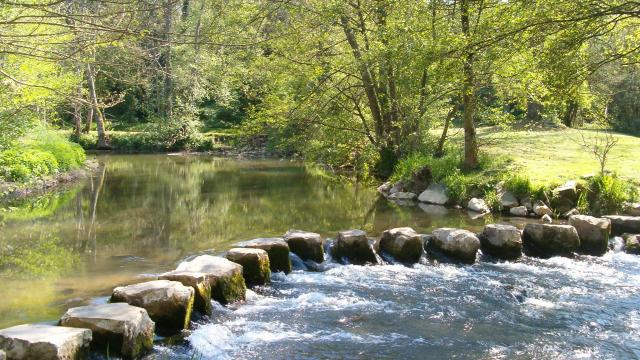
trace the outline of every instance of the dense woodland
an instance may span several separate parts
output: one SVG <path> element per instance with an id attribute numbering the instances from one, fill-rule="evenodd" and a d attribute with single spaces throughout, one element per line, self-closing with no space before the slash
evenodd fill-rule
<path id="1" fill-rule="evenodd" d="M 162 149 L 203 149 L 207 131 L 234 135 L 236 143 L 264 145 L 275 152 L 387 178 L 398 161 L 416 153 L 440 156 L 450 151 L 462 153 L 462 169 L 478 168 L 484 139 L 476 134 L 477 127 L 497 125 L 504 129 L 559 124 L 570 127 L 602 126 L 633 134 L 640 133 L 640 3 L 621 0 L 441 0 L 403 1 L 375 0 L 323 1 L 307 0 L 106 0 L 3 0 L 0 11 L 0 147 L 5 165 L 21 155 L 28 164 L 26 144 L 35 149 L 44 140 L 48 147 L 62 146 L 42 129 L 72 129 L 71 138 L 90 148 L 109 149 L 121 131 L 136 135 L 128 141 L 150 142 Z M 449 147 L 447 140 L 452 128 L 464 128 L 464 148 Z M 69 162 L 82 162 L 82 154 Z M 41 156 L 36 150 L 28 156 Z"/>

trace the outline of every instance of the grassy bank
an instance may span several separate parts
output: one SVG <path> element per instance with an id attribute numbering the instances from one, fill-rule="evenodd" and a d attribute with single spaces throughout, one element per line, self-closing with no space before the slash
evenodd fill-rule
<path id="1" fill-rule="evenodd" d="M 230 149 L 235 142 L 237 135 L 233 130 L 221 130 L 191 133 L 187 136 L 177 136 L 171 132 L 171 134 L 155 131 L 141 130 L 143 131 L 126 130 L 128 131 L 110 131 L 109 134 L 110 145 L 114 151 L 137 153 L 146 153 L 180 151 L 193 151 L 197 152 L 220 151 Z M 92 132 L 76 137 L 72 136 L 71 131 L 64 130 L 58 132 L 63 136 L 67 137 L 81 146 L 84 150 L 96 150 L 97 140 L 97 136 L 96 132 Z"/>
<path id="2" fill-rule="evenodd" d="M 485 153 L 493 157 L 505 157 L 509 159 L 511 168 L 528 177 L 531 181 L 541 184 L 552 184 L 580 178 L 585 175 L 598 173 L 599 168 L 598 162 L 581 144 L 581 133 L 588 142 L 599 136 L 598 132 L 593 130 L 559 129 L 504 131 L 494 128 L 479 128 L 478 132 Z M 614 138 L 619 141 L 613 149 L 606 168 L 620 177 L 640 185 L 640 138 L 635 136 L 613 133 Z M 450 142 L 461 147 L 463 143 L 463 132 L 459 130 L 454 130 Z"/>
<path id="3" fill-rule="evenodd" d="M 427 154 L 415 154 L 402 159 L 397 165 L 391 178 L 392 183 L 400 181 L 408 184 L 409 190 L 421 191 L 416 183 L 435 182 L 444 184 L 453 203 L 464 205 L 473 197 L 483 198 L 493 210 L 501 210 L 499 189 L 509 190 L 520 199 L 540 200 L 550 204 L 554 202 L 556 195 L 553 190 L 570 179 L 578 181 L 579 196 L 574 206 L 581 212 L 596 214 L 622 212 L 624 203 L 638 200 L 638 187 L 640 183 L 640 138 L 614 133 L 617 144 L 611 152 L 606 168 L 608 172 L 604 175 L 599 174 L 599 163 L 583 145 L 583 136 L 588 144 L 601 134 L 595 131 L 567 129 L 504 132 L 494 128 L 483 128 L 478 130 L 482 140 L 480 166 L 471 172 L 461 169 L 463 139 L 461 131 L 453 130 L 447 154 L 439 159 Z M 428 179 L 417 179 L 419 173 L 428 175 Z M 427 173 L 421 170 L 428 167 Z"/>
<path id="4" fill-rule="evenodd" d="M 54 131 L 43 129 L 32 131 L 28 136 L 19 139 L 0 151 L 0 201 L 9 198 L 21 197 L 45 189 L 50 189 L 64 183 L 68 183 L 84 174 L 86 165 L 86 157 L 85 152 L 81 147 Z"/>

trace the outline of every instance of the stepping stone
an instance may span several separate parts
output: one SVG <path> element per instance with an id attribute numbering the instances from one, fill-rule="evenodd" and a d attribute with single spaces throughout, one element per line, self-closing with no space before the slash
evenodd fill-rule
<path id="1" fill-rule="evenodd" d="M 201 255 L 191 260 L 183 262 L 178 266 L 177 271 L 196 272 L 207 274 L 211 289 L 211 298 L 223 304 L 244 300 L 245 297 L 246 287 L 244 279 L 242 266 L 221 257 L 206 255 Z"/>
<path id="2" fill-rule="evenodd" d="M 640 216 L 634 216 L 612 215 L 603 216 L 611 221 L 611 231 L 612 235 L 621 235 L 626 233 L 633 234 L 640 234 Z"/>
<path id="3" fill-rule="evenodd" d="M 575 227 L 580 239 L 580 245 L 579 252 L 583 254 L 598 256 L 600 256 L 606 253 L 608 249 L 609 238 L 611 233 L 611 220 L 604 218 L 600 218 L 584 215 L 574 215 L 569 218 L 569 224 Z"/>
<path id="4" fill-rule="evenodd" d="M 194 289 L 194 310 L 206 315 L 211 315 L 212 311 L 211 296 L 211 281 L 206 273 L 197 272 L 179 271 L 176 270 L 159 275 L 159 279 L 164 280 L 177 281 L 186 286 L 189 286 Z"/>
<path id="5" fill-rule="evenodd" d="M 265 250 L 249 248 L 233 248 L 228 251 L 226 255 L 227 259 L 238 264 L 242 265 L 243 272 L 243 276 L 247 285 L 251 286 L 262 285 L 269 283 L 271 274 L 268 254 Z"/>
<path id="6" fill-rule="evenodd" d="M 464 263 L 472 264 L 476 261 L 477 252 L 481 245 L 480 241 L 475 234 L 467 230 L 451 228 L 440 228 L 434 230 L 428 238 L 426 247 L 430 254 L 439 257 L 443 256 L 449 259 L 460 261 Z"/>
<path id="7" fill-rule="evenodd" d="M 149 316 L 156 324 L 156 327 L 171 331 L 180 331 L 189 327 L 194 300 L 194 289 L 179 282 L 166 280 L 156 280 L 115 288 L 112 294 L 110 302 L 115 303 L 123 302 L 128 304 L 146 309 Z"/>
<path id="8" fill-rule="evenodd" d="M 560 225 L 538 224 L 529 223 L 525 226 L 522 237 L 523 241 L 523 248 L 526 255 L 535 257 L 548 258 L 558 256 L 571 257 L 580 247 L 580 238 L 575 228 L 570 225 Z"/>
<path id="9" fill-rule="evenodd" d="M 98 348 L 103 350 L 108 348 L 110 353 L 118 353 L 127 358 L 137 358 L 152 349 L 155 324 L 149 317 L 145 309 L 129 305 L 125 303 L 112 303 L 108 304 L 93 305 L 71 308 L 59 319 L 62 326 L 91 329 L 93 333 L 92 347 Z"/>
<path id="10" fill-rule="evenodd" d="M 495 257 L 499 259 L 508 260 L 513 260 L 519 258 L 522 252 L 522 241 L 520 231 L 515 227 L 510 225 L 494 224 L 489 224 L 484 227 L 482 232 L 479 236 L 482 252 L 487 255 Z"/>
<path id="11" fill-rule="evenodd" d="M 324 260 L 324 253 L 323 249 L 324 245 L 324 241 L 320 235 L 316 233 L 299 230 L 290 230 L 284 235 L 284 239 L 288 245 L 291 252 L 292 252 L 299 256 L 303 261 L 310 260 L 321 264 Z"/>
<path id="12" fill-rule="evenodd" d="M 26 325 L 20 325 L 0 330 L 0 346 L 6 353 L 0 350 L 0 359 L 33 359 L 51 360 L 64 359 L 84 359 L 88 357 L 90 344 L 92 339 L 92 330 L 71 328 L 39 324 L 28 324 Z"/>
<path id="13" fill-rule="evenodd" d="M 410 227 L 403 227 L 401 228 L 396 228 L 384 231 L 379 242 L 379 246 L 380 250 L 385 252 L 392 256 L 398 261 L 406 263 L 414 263 L 418 262 L 423 252 L 423 243 L 421 235 L 416 232 Z"/>
<path id="14" fill-rule="evenodd" d="M 332 250 L 332 256 L 340 262 L 346 262 L 358 265 L 362 265 L 368 263 L 377 264 L 378 262 L 372 243 L 368 238 L 366 232 L 359 230 L 348 230 L 339 232 L 333 247 Z"/>
<path id="15" fill-rule="evenodd" d="M 290 249 L 287 243 L 281 238 L 259 238 L 235 244 L 238 247 L 255 248 L 264 250 L 268 253 L 270 264 L 271 272 L 277 272 L 281 271 L 287 274 L 291 272 L 291 262 L 289 256 Z"/>

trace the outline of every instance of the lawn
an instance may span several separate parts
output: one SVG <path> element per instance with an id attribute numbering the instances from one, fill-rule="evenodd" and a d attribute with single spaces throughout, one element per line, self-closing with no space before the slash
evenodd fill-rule
<path id="1" fill-rule="evenodd" d="M 573 129 L 558 129 L 505 131 L 494 128 L 481 128 L 477 131 L 483 145 L 481 150 L 491 155 L 505 156 L 513 160 L 513 165 L 527 174 L 532 181 L 540 183 L 559 183 L 572 179 L 578 179 L 582 176 L 599 172 L 599 164 L 595 157 L 581 146 L 581 131 Z M 615 133 L 614 137 L 619 141 L 611 152 L 610 159 L 607 164 L 607 170 L 615 172 L 622 177 L 640 185 L 640 137 Z M 453 129 L 451 141 L 462 145 L 463 133 L 460 129 Z M 587 140 L 602 135 L 596 130 L 581 130 Z"/>

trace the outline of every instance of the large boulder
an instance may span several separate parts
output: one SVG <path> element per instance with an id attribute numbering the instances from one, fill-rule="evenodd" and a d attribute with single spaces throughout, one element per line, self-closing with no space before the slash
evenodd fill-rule
<path id="1" fill-rule="evenodd" d="M 269 259 L 267 252 L 261 249 L 247 248 L 233 248 L 228 251 L 226 256 L 229 261 L 242 265 L 244 279 L 247 285 L 252 286 L 263 285 L 269 283 L 271 275 Z"/>
<path id="2" fill-rule="evenodd" d="M 418 195 L 418 201 L 426 203 L 434 204 L 439 205 L 444 205 L 450 200 L 447 194 L 447 190 L 445 186 L 440 184 L 432 184 L 427 187 L 428 188 Z"/>
<path id="3" fill-rule="evenodd" d="M 221 257 L 206 255 L 202 255 L 193 259 L 181 263 L 176 270 L 181 271 L 206 273 L 210 282 L 212 299 L 224 304 L 245 299 L 246 286 L 243 276 L 243 271 L 242 266 L 238 264 Z"/>
<path id="4" fill-rule="evenodd" d="M 289 255 L 290 249 L 287 243 L 281 238 L 259 238 L 236 244 L 236 247 L 240 247 L 255 248 L 264 250 L 268 253 L 270 264 L 271 272 L 283 272 L 287 274 L 291 272 L 291 261 Z"/>
<path id="5" fill-rule="evenodd" d="M 183 285 L 191 287 L 194 291 L 194 303 L 193 308 L 194 310 L 206 315 L 211 315 L 212 311 L 211 296 L 211 281 L 206 273 L 197 272 L 179 271 L 175 270 L 160 275 L 158 278 L 161 280 L 167 280 L 180 282 Z"/>
<path id="6" fill-rule="evenodd" d="M 490 224 L 485 226 L 479 237 L 481 244 L 481 248 L 484 254 L 492 256 L 500 259 L 511 260 L 519 258 L 522 252 L 522 245 L 521 232 L 515 227 L 510 225 Z"/>
<path id="7" fill-rule="evenodd" d="M 609 219 L 600 218 L 584 215 L 574 215 L 569 218 L 569 224 L 575 227 L 580 239 L 580 246 L 579 253 L 598 256 L 602 255 L 607 252 L 609 239 L 611 231 L 611 223 Z"/>
<path id="8" fill-rule="evenodd" d="M 578 197 L 578 185 L 576 181 L 569 181 L 561 186 L 554 189 L 553 192 L 553 196 L 551 202 L 551 206 L 555 209 L 560 213 L 563 213 L 568 211 L 575 207 Z"/>
<path id="9" fill-rule="evenodd" d="M 134 359 L 139 357 L 151 349 L 153 345 L 154 331 L 154 323 L 149 317 L 145 309 L 129 305 L 125 303 L 112 303 L 108 304 L 93 305 L 71 308 L 60 318 L 60 326 L 90 329 L 93 333 L 92 348 L 109 349 L 111 354 L 118 353 L 127 358 Z"/>
<path id="10" fill-rule="evenodd" d="M 557 225 L 528 223 L 525 227 L 523 233 L 523 246 L 525 254 L 538 257 L 545 258 L 556 256 L 570 256 L 580 248 L 580 240 L 577 231 L 573 226 L 567 225 Z"/>
<path id="11" fill-rule="evenodd" d="M 180 331 L 189 327 L 194 300 L 194 289 L 179 282 L 166 280 L 155 280 L 142 283 L 119 287 L 114 288 L 110 301 L 113 303 L 123 302 L 128 304 L 146 309 L 149 316 L 156 324 L 157 328 L 170 331 Z"/>
<path id="12" fill-rule="evenodd" d="M 474 212 L 483 214 L 486 213 L 490 212 L 490 210 L 488 206 L 484 200 L 482 199 L 477 198 L 473 198 L 468 202 L 467 207 L 468 209 Z"/>
<path id="13" fill-rule="evenodd" d="M 640 216 L 633 216 L 613 215 L 603 216 L 611 221 L 611 231 L 613 235 L 621 235 L 627 233 L 636 234 L 640 234 Z"/>
<path id="14" fill-rule="evenodd" d="M 288 245 L 291 252 L 295 253 L 297 255 L 304 261 L 310 260 L 319 263 L 324 262 L 324 242 L 320 234 L 299 230 L 290 230 L 284 235 L 284 239 Z"/>
<path id="15" fill-rule="evenodd" d="M 359 230 L 348 230 L 339 232 L 332 249 L 332 255 L 337 261 L 345 263 L 360 264 L 358 265 L 369 263 L 377 264 L 378 262 L 372 243 L 367 236 L 366 232 Z"/>
<path id="16" fill-rule="evenodd" d="M 20 325 L 0 330 L 0 349 L 6 350 L 6 356 L 10 359 L 23 360 L 35 359 L 50 360 L 67 360 L 84 359 L 88 357 L 92 334 L 91 330 L 83 329 L 71 328 L 39 324 L 29 324 L 25 325 Z M 1 359 L 5 357 L 4 351 L 0 356 Z"/>
<path id="17" fill-rule="evenodd" d="M 624 242 L 624 251 L 627 253 L 636 255 L 640 255 L 640 235 L 636 234 L 626 234 L 623 236 Z"/>
<path id="18" fill-rule="evenodd" d="M 379 242 L 379 246 L 380 250 L 385 252 L 394 257 L 396 260 L 407 263 L 415 263 L 419 261 L 423 251 L 422 236 L 409 227 L 403 227 L 401 228 L 396 228 L 384 231 Z"/>
<path id="19" fill-rule="evenodd" d="M 446 257 L 466 263 L 475 263 L 477 252 L 480 247 L 480 240 L 471 232 L 466 230 L 450 228 L 440 228 L 433 231 L 431 235 L 428 239 L 426 247 L 430 254 L 437 256 L 446 256 Z"/>
<path id="20" fill-rule="evenodd" d="M 518 206 L 509 209 L 509 213 L 512 215 L 521 217 L 525 217 L 527 216 L 529 212 L 526 206 Z"/>

